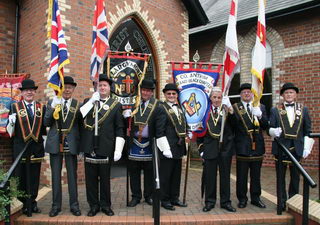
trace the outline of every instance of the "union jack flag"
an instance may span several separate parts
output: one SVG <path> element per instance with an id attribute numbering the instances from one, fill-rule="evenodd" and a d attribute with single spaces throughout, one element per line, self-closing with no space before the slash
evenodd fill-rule
<path id="1" fill-rule="evenodd" d="M 109 47 L 108 36 L 107 24 L 106 19 L 105 5 L 104 0 L 97 0 L 96 2 L 93 21 L 93 25 L 92 46 L 91 64 L 90 73 L 90 78 L 91 80 L 95 80 L 99 77 L 98 76 L 100 65 L 104 58 L 106 52 Z"/>
<path id="2" fill-rule="evenodd" d="M 51 58 L 49 75 L 48 80 L 48 86 L 52 88 L 57 92 L 57 96 L 61 96 L 64 89 L 64 74 L 63 67 L 70 62 L 68 58 L 68 52 L 63 30 L 62 27 L 59 7 L 58 6 L 58 0 L 53 0 L 53 5 L 49 4 L 49 9 L 52 14 L 48 16 L 53 17 L 49 21 L 51 24 Z"/>

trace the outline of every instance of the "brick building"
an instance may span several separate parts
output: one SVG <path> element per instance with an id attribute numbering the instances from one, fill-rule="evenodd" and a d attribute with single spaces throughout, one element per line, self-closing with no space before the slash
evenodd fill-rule
<path id="1" fill-rule="evenodd" d="M 124 50 L 125 44 L 129 41 L 135 52 L 152 53 L 152 61 L 147 70 L 147 75 L 157 79 L 157 97 L 167 81 L 171 80 L 170 66 L 166 61 L 189 61 L 189 39 L 188 32 L 189 28 L 205 24 L 208 20 L 199 2 L 192 0 L 159 0 L 155 1 L 145 0 L 128 0 L 124 1 L 112 0 L 105 0 L 109 33 L 109 41 L 111 50 Z M 50 56 L 50 43 L 47 37 L 47 22 L 48 0 L 0 0 L 0 73 L 29 73 L 39 87 L 36 98 L 44 103 L 55 94 L 47 86 L 47 80 Z M 92 24 L 94 6 L 95 0 L 59 0 L 59 6 L 71 63 L 65 67 L 65 75 L 73 76 L 78 84 L 75 93 L 75 98 L 82 100 L 86 97 L 91 96 L 93 90 L 89 76 L 91 50 Z M 9 139 L 0 137 L 0 159 L 6 159 L 6 168 L 12 164 L 11 154 L 11 143 Z M 48 163 L 44 163 L 42 168 L 45 175 L 50 175 Z M 80 168 L 79 178 L 83 178 L 82 173 Z"/>
<path id="2" fill-rule="evenodd" d="M 295 0 L 268 0 L 266 8 L 267 46 L 267 68 L 264 85 L 264 93 L 262 101 L 269 109 L 280 101 L 279 91 L 284 82 L 294 82 L 300 89 L 299 100 L 309 108 L 313 123 L 313 132 L 320 133 L 320 92 L 319 88 L 320 82 L 320 21 L 319 10 L 320 6 L 319 1 L 313 0 L 305 0 L 301 1 Z M 225 49 L 225 37 L 228 20 L 228 14 L 230 6 L 230 1 L 206 0 L 200 0 L 202 5 L 210 21 L 208 24 L 190 29 L 190 57 L 198 50 L 202 61 L 211 61 L 219 63 L 223 62 L 223 56 Z M 232 101 L 237 101 L 239 97 L 237 90 L 241 82 L 251 82 L 251 58 L 256 36 L 256 25 L 257 21 L 258 1 L 254 0 L 245 1 L 239 0 L 238 7 L 237 32 L 239 49 L 241 64 L 240 69 L 234 79 L 230 91 Z M 316 140 L 311 156 L 302 161 L 305 166 L 312 167 L 317 167 L 319 154 L 318 145 Z M 271 154 L 271 145 L 270 138 L 266 136 L 267 144 L 267 153 L 264 162 L 265 165 L 273 165 L 273 158 Z"/>

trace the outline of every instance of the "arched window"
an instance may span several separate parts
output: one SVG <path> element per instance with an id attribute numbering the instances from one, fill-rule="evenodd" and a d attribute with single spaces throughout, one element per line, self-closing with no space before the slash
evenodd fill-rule
<path id="1" fill-rule="evenodd" d="M 130 17 L 122 22 L 116 29 L 112 34 L 109 40 L 109 43 L 111 51 L 125 51 L 125 45 L 129 42 L 134 52 L 141 53 L 145 53 L 152 54 L 152 49 L 147 37 L 145 33 L 141 27 L 138 23 L 134 18 Z M 156 79 L 156 68 L 154 64 L 154 58 L 152 55 L 146 71 L 145 78 L 152 79 Z"/>

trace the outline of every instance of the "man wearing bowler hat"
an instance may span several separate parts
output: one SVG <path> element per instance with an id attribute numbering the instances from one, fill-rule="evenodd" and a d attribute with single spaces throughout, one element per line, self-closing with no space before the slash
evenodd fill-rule
<path id="1" fill-rule="evenodd" d="M 165 100 L 162 106 L 164 108 L 166 119 L 165 130 L 165 134 L 169 144 L 167 151 L 171 155 L 165 155 L 166 152 L 160 152 L 160 170 L 161 204 L 165 209 L 170 210 L 175 210 L 174 206 L 185 207 L 188 206 L 179 200 L 180 190 L 181 175 L 182 165 L 182 158 L 186 153 L 186 149 L 185 140 L 187 132 L 187 126 L 185 116 L 181 108 L 178 103 L 178 97 L 179 91 L 175 84 L 171 83 L 167 83 L 163 90 Z"/>
<path id="2" fill-rule="evenodd" d="M 104 74 L 100 74 L 97 86 L 97 92 L 93 93 L 92 98 L 84 100 L 84 105 L 79 108 L 84 119 L 81 139 L 81 147 L 85 157 L 85 169 L 86 191 L 87 199 L 90 209 L 87 215 L 90 216 L 95 216 L 100 210 L 108 216 L 112 216 L 115 214 L 111 208 L 110 174 L 110 164 L 112 160 L 117 161 L 121 158 L 123 147 L 125 142 L 124 135 L 124 121 L 122 115 L 122 108 L 120 103 L 111 98 L 110 93 L 110 88 L 113 82 Z M 98 138 L 95 134 L 95 120 L 96 110 L 98 110 Z"/>
<path id="3" fill-rule="evenodd" d="M 72 77 L 68 76 L 64 76 L 64 90 L 62 94 L 62 98 L 55 97 L 48 102 L 47 108 L 44 119 L 44 125 L 51 128 L 50 129 L 47 136 L 45 151 L 50 154 L 50 163 L 52 176 L 52 207 L 49 216 L 52 217 L 57 216 L 61 209 L 62 197 L 61 174 L 63 159 L 65 160 L 68 181 L 69 199 L 70 210 L 73 215 L 80 216 L 81 212 L 79 208 L 77 185 L 77 156 L 79 152 L 80 134 L 81 117 L 79 109 L 80 103 L 75 99 L 71 97 L 77 85 Z M 53 116 L 55 107 L 60 105 L 61 109 L 60 118 L 56 120 Z"/>
<path id="4" fill-rule="evenodd" d="M 299 89 L 292 83 L 286 83 L 281 87 L 280 93 L 283 98 L 284 102 L 271 109 L 270 118 L 270 125 L 269 134 L 274 138 L 279 138 L 279 141 L 286 146 L 297 160 L 300 161 L 301 157 L 306 158 L 310 153 L 312 148 L 313 140 L 307 136 L 311 133 L 311 121 L 307 107 L 297 101 L 297 94 L 299 93 Z M 283 153 L 282 167 L 283 175 L 280 179 L 282 179 L 282 209 L 286 210 L 286 201 L 289 194 L 289 198 L 299 193 L 299 181 L 300 179 L 298 170 L 294 167 L 286 154 Z M 278 155 L 282 152 L 279 148 L 277 143 L 273 140 L 272 147 L 272 151 L 277 161 Z M 289 165 L 290 172 L 290 181 L 288 194 L 287 196 L 286 189 L 285 178 L 286 170 Z M 276 167 L 276 173 L 279 175 L 278 167 Z"/>
<path id="5" fill-rule="evenodd" d="M 261 194 L 261 183 L 260 179 L 262 162 L 265 151 L 265 146 L 262 131 L 268 128 L 268 120 L 266 114 L 265 106 L 261 104 L 257 107 L 253 107 L 252 103 L 253 99 L 253 94 L 251 90 L 251 84 L 245 83 L 241 85 L 239 90 L 241 101 L 233 105 L 234 111 L 233 115 L 230 115 L 232 121 L 231 124 L 233 127 L 235 136 L 234 141 L 236 153 L 236 172 L 237 176 L 236 189 L 237 197 L 239 201 L 238 206 L 240 208 L 245 208 L 248 200 L 247 193 L 248 171 L 250 174 L 250 190 L 251 204 L 261 208 L 267 208 L 260 198 Z"/>
<path id="6" fill-rule="evenodd" d="M 15 132 L 13 139 L 13 156 L 15 159 L 24 148 L 27 142 L 31 142 L 24 155 L 21 162 L 18 165 L 15 171 L 18 178 L 19 176 L 19 190 L 21 190 L 28 194 L 27 185 L 26 163 L 25 162 L 28 155 L 31 157 L 30 170 L 29 179 L 30 177 L 30 196 L 32 204 L 30 209 L 34 213 L 39 213 L 42 211 L 38 208 L 36 200 L 38 193 L 40 173 L 41 164 L 44 154 L 43 139 L 42 135 L 45 135 L 45 128 L 43 125 L 43 119 L 45 112 L 45 106 L 34 100 L 34 97 L 38 86 L 36 86 L 34 81 L 30 79 L 22 80 L 22 85 L 20 89 L 23 100 L 12 104 L 11 107 L 11 111 L 9 117 L 9 122 L 7 128 L 10 136 Z M 27 197 L 19 198 L 19 199 L 23 204 L 23 213 L 27 214 Z"/>
<path id="7" fill-rule="evenodd" d="M 155 88 L 155 83 L 151 80 L 144 79 L 140 87 L 141 95 L 141 101 L 138 107 L 137 113 L 133 116 L 131 126 L 130 141 L 129 145 L 130 147 L 128 156 L 129 160 L 130 188 L 131 188 L 132 198 L 128 205 L 130 207 L 134 207 L 139 204 L 143 196 L 147 205 L 152 205 L 152 198 L 154 186 L 152 158 L 153 138 L 157 138 L 158 146 L 160 142 L 161 148 L 159 149 L 166 152 L 163 153 L 170 157 L 171 151 L 161 146 L 169 146 L 168 142 L 165 136 L 165 114 L 162 107 L 160 107 L 160 102 L 153 97 L 153 91 Z M 144 179 L 144 189 L 142 195 L 141 186 L 141 171 L 143 171 Z M 123 115 L 126 117 L 132 115 Z"/>

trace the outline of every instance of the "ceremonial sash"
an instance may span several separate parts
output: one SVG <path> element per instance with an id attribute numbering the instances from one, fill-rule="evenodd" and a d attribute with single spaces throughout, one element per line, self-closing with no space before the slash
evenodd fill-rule
<path id="1" fill-rule="evenodd" d="M 237 112 L 240 117 L 243 124 L 246 129 L 246 130 L 249 135 L 253 133 L 253 131 L 256 131 L 254 132 L 259 133 L 259 125 L 257 126 L 256 127 L 253 123 L 253 118 L 249 115 L 241 102 L 240 103 L 236 103 L 235 106 Z"/>
<path id="2" fill-rule="evenodd" d="M 212 111 L 213 110 L 211 110 L 209 119 L 207 123 L 208 129 L 208 131 L 211 137 L 215 138 L 219 138 L 220 137 L 221 129 L 222 115 L 222 111 L 220 111 L 215 115 L 214 116 Z"/>
<path id="3" fill-rule="evenodd" d="M 98 125 L 100 125 L 108 116 L 113 109 L 118 103 L 118 102 L 111 98 L 109 98 L 106 102 L 101 105 L 98 111 Z M 86 129 L 93 130 L 95 126 L 95 106 L 94 109 L 92 113 L 92 116 L 87 116 L 84 121 L 84 124 Z"/>
<path id="4" fill-rule="evenodd" d="M 62 118 L 63 122 L 62 123 L 62 127 L 61 131 L 67 133 L 69 133 L 73 126 L 74 122 L 76 118 L 77 112 L 79 108 L 79 103 L 77 100 L 73 99 L 72 99 L 69 110 L 68 111 L 66 117 L 64 117 L 63 111 L 62 114 Z M 57 130 L 59 130 L 58 125 L 58 120 L 56 120 L 56 124 Z"/>
<path id="5" fill-rule="evenodd" d="M 303 121 L 303 108 L 302 104 L 298 103 L 296 103 L 295 106 L 295 114 L 294 119 L 295 117 L 293 124 L 290 124 L 288 117 L 287 111 L 286 110 L 284 104 L 279 105 L 277 109 L 278 109 L 279 116 L 281 124 L 281 126 L 283 129 L 283 133 L 285 138 L 292 139 L 296 139 L 300 130 L 302 121 Z"/>
<path id="6" fill-rule="evenodd" d="M 30 139 L 32 139 L 36 142 L 38 142 L 38 140 L 42 125 L 43 106 L 40 102 L 35 102 L 35 107 L 34 118 L 33 122 L 32 127 L 30 126 L 29 117 L 26 108 L 25 104 L 21 101 L 20 102 L 14 103 L 19 121 L 24 142 L 26 142 Z"/>
<path id="7" fill-rule="evenodd" d="M 143 126 L 143 127 L 148 124 L 148 119 L 149 121 L 150 117 L 156 106 L 158 101 L 157 99 L 151 98 L 149 101 L 148 105 L 142 113 L 142 111 L 140 107 L 138 111 L 135 115 L 134 118 L 134 125 L 139 126 Z"/>
<path id="8" fill-rule="evenodd" d="M 172 108 L 168 105 L 169 104 L 165 102 L 164 101 L 163 106 L 171 121 L 174 125 L 177 136 L 181 137 L 185 137 L 186 133 L 186 123 L 184 115 L 181 109 L 179 107 L 178 110 L 179 118 L 176 114 Z"/>

